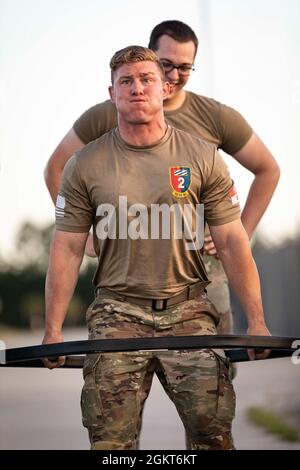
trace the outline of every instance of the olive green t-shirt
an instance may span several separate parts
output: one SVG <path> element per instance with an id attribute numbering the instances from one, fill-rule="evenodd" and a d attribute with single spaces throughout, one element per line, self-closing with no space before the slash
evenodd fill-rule
<path id="1" fill-rule="evenodd" d="M 174 111 L 165 111 L 165 120 L 172 126 L 185 131 L 194 136 L 215 144 L 219 148 L 231 155 L 239 151 L 248 141 L 253 133 L 252 129 L 247 122 L 238 111 L 210 98 L 204 97 L 191 92 L 186 92 L 186 99 L 182 106 L 178 109 Z M 90 108 L 75 121 L 73 128 L 80 139 L 86 144 L 96 139 L 113 128 L 117 126 L 117 113 L 115 105 L 109 100 Z"/>
<path id="2" fill-rule="evenodd" d="M 128 295 L 140 297 L 161 299 L 170 297 L 182 291 L 187 286 L 199 281 L 207 284 L 208 280 L 201 256 L 201 246 L 191 244 L 195 249 L 186 249 L 191 238 L 187 230 L 179 236 L 174 224 L 174 216 L 154 218 L 158 207 L 167 211 L 172 207 L 177 214 L 191 214 L 191 220 L 196 221 L 197 210 L 204 205 L 204 217 L 209 225 L 222 225 L 240 218 L 240 209 L 226 165 L 218 153 L 215 146 L 169 126 L 165 135 L 157 144 L 144 147 L 135 147 L 123 141 L 117 128 L 96 139 L 74 155 L 65 166 L 56 207 L 56 228 L 61 231 L 86 233 L 93 226 L 95 249 L 99 262 L 94 281 L 95 285 Z M 154 231 L 156 222 L 160 222 L 158 230 Z M 183 218 L 179 224 L 182 229 Z"/>

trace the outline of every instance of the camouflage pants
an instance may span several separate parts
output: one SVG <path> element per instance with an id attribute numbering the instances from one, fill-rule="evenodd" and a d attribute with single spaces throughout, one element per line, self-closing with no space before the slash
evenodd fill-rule
<path id="1" fill-rule="evenodd" d="M 207 288 L 208 296 L 215 306 L 220 316 L 220 321 L 217 328 L 219 334 L 233 334 L 233 317 L 230 302 L 230 294 L 228 285 L 228 281 L 223 268 L 221 262 L 213 256 L 204 255 L 203 258 L 208 277 L 211 282 Z"/>
<path id="2" fill-rule="evenodd" d="M 142 410 L 150 390 L 153 374 L 156 373 L 166 392 L 175 405 L 185 428 L 190 449 L 234 449 L 231 433 L 231 425 L 235 409 L 235 396 L 229 375 L 227 359 L 223 357 L 222 351 L 215 351 L 208 349 L 195 351 L 154 351 L 94 354 L 86 356 L 83 371 L 85 381 L 81 398 L 83 425 L 88 429 L 92 450 L 136 449 L 140 430 Z M 163 311 L 154 311 L 149 307 L 142 307 L 118 300 L 117 296 L 109 296 L 100 294 L 86 312 L 90 339 L 111 338 L 148 337 L 216 334 L 217 313 L 204 295 L 177 305 Z"/>
<path id="3" fill-rule="evenodd" d="M 208 277 L 211 282 L 206 289 L 209 298 L 215 306 L 220 316 L 220 320 L 217 326 L 217 331 L 220 335 L 233 333 L 233 316 L 230 303 L 230 293 L 227 278 L 221 262 L 213 256 L 203 255 L 203 258 Z M 233 380 L 237 374 L 237 364 L 230 364 L 230 374 Z"/>

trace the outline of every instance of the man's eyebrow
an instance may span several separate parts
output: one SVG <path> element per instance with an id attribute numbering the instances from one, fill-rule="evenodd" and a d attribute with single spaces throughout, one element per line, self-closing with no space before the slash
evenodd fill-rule
<path id="1" fill-rule="evenodd" d="M 133 78 L 133 75 L 123 75 L 119 77 L 119 80 L 124 79 L 129 79 Z"/>
<path id="2" fill-rule="evenodd" d="M 149 71 L 150 72 L 145 72 L 139 73 L 139 76 L 142 77 L 149 76 L 149 75 L 153 76 L 157 75 L 153 72 Z M 130 74 L 132 75 L 123 75 L 119 77 L 119 80 L 127 79 L 131 79 L 134 78 L 134 74 Z"/>
<path id="3" fill-rule="evenodd" d="M 164 61 L 169 63 L 172 64 L 174 63 L 170 60 L 166 58 L 160 58 L 160 61 Z M 183 62 L 185 63 L 175 64 L 178 65 L 187 65 L 189 66 L 194 65 L 192 63 L 188 62 Z"/>

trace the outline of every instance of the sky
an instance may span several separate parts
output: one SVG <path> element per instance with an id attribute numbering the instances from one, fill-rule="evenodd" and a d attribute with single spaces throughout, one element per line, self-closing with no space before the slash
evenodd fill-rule
<path id="1" fill-rule="evenodd" d="M 6 258 L 11 256 L 16 233 L 22 221 L 29 219 L 41 225 L 54 220 L 54 210 L 43 179 L 43 170 L 51 153 L 79 115 L 89 107 L 108 98 L 108 87 L 110 83 L 109 60 L 115 51 L 131 44 L 147 45 L 151 30 L 157 23 L 169 19 L 178 19 L 187 23 L 195 30 L 200 42 L 199 50 L 195 64 L 196 69 L 186 88 L 197 93 L 212 97 L 239 110 L 273 153 L 281 167 L 282 175 L 277 191 L 260 225 L 259 232 L 273 244 L 295 234 L 300 228 L 300 207 L 298 139 L 300 129 L 300 0 L 252 0 L 248 2 L 239 0 L 168 0 L 164 2 L 156 0 L 143 4 L 140 0 L 25 0 L 0 0 L 0 212 L 1 216 L 0 255 Z M 245 200 L 253 177 L 229 156 L 224 156 L 236 185 L 242 204 Z"/>

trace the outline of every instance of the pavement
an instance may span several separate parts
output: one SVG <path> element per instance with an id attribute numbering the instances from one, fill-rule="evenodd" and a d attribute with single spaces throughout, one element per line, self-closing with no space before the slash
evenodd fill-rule
<path id="1" fill-rule="evenodd" d="M 53 370 L 12 368 L 0 370 L 0 449 L 15 450 L 29 449 L 33 450 L 48 449 L 89 449 L 87 431 L 82 427 L 79 402 L 83 382 L 80 370 Z M 248 408 L 255 405 L 266 407 L 284 415 L 290 423 L 300 428 L 300 365 L 293 365 L 289 358 L 284 358 L 238 364 L 238 375 L 234 380 L 237 402 L 236 417 L 233 424 L 233 432 L 236 448 L 243 449 L 300 450 L 300 442 L 292 443 L 284 441 L 249 423 L 245 414 Z M 185 450 L 184 430 L 175 408 L 166 395 L 156 377 L 145 408 L 140 448 L 147 450 Z M 0 336 L 5 342 L 7 347 L 13 347 L 40 344 L 42 332 L 16 333 L 5 331 Z M 64 335 L 66 341 L 86 339 L 85 329 L 68 329 Z"/>

